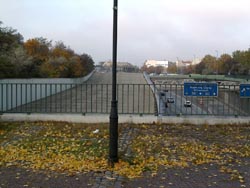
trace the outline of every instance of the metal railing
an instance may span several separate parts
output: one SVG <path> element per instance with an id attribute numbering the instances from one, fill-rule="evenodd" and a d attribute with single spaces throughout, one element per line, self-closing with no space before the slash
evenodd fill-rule
<path id="1" fill-rule="evenodd" d="M 111 94 L 112 84 L 37 84 L 18 84 L 6 83 L 4 84 L 0 84 L 0 112 L 3 113 L 83 113 L 81 114 L 90 113 L 109 113 L 111 104 Z M 155 114 L 155 104 L 154 95 L 151 90 L 149 85 L 145 84 L 117 84 L 118 110 L 118 112 L 122 114 Z"/>
<path id="2" fill-rule="evenodd" d="M 118 84 L 117 87 L 118 109 L 118 114 L 147 114 L 173 116 L 186 115 L 207 115 L 230 116 L 250 116 L 250 98 L 239 98 L 239 85 L 227 85 L 219 86 L 219 95 L 216 97 L 185 97 L 183 94 L 183 84 L 124 84 Z M 57 83 L 49 84 L 39 83 L 39 84 L 0 83 L 0 113 L 80 113 L 84 114 L 89 113 L 101 113 L 108 114 L 110 113 L 111 97 L 111 84 L 67 84 Z M 186 105 L 186 101 L 190 101 L 191 105 Z"/>

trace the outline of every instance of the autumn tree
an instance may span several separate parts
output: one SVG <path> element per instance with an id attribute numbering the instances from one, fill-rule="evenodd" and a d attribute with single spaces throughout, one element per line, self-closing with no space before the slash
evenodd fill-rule
<path id="1" fill-rule="evenodd" d="M 24 44 L 24 46 L 26 50 L 28 55 L 32 56 L 36 61 L 39 61 L 39 63 L 43 62 L 48 60 L 50 53 L 49 55 L 51 45 L 51 41 L 48 41 L 47 39 L 40 37 L 41 38 L 36 38 L 27 40 Z"/>
<path id="2" fill-rule="evenodd" d="M 91 72 L 94 68 L 94 62 L 91 56 L 87 54 L 81 54 L 80 57 L 80 61 L 81 65 L 84 69 L 82 73 L 84 75 L 85 75 L 89 72 Z"/>
<path id="3" fill-rule="evenodd" d="M 66 47 L 64 43 L 62 41 L 58 41 L 52 49 L 51 52 L 51 56 L 55 58 L 62 57 L 67 58 L 65 59 L 70 59 L 73 55 L 74 57 L 74 52 L 70 47 Z"/>
<path id="4" fill-rule="evenodd" d="M 20 47 L 22 45 L 23 39 L 22 35 L 20 34 L 15 30 L 11 28 L 7 27 L 2 27 L 2 23 L 0 20 L 0 78 L 7 78 L 14 77 L 18 77 L 18 73 L 16 64 L 12 61 L 15 57 L 15 53 L 16 49 Z"/>
<path id="5" fill-rule="evenodd" d="M 0 78 L 11 78 L 15 77 L 19 78 L 44 77 L 68 78 L 79 77 L 84 76 L 91 72 L 94 68 L 94 62 L 91 56 L 87 54 L 77 55 L 71 48 L 66 46 L 62 41 L 56 42 L 53 47 L 52 42 L 42 37 L 30 39 L 23 43 L 23 37 L 15 30 L 11 28 L 6 27 L 2 27 L 2 23 L 0 20 Z"/>
<path id="6" fill-rule="evenodd" d="M 196 73 L 201 74 L 212 74 L 216 73 L 218 69 L 218 65 L 217 62 L 216 57 L 210 55 L 206 55 L 199 64 L 195 66 Z"/>
<path id="7" fill-rule="evenodd" d="M 246 51 L 242 51 L 236 50 L 238 51 L 233 52 L 233 59 L 237 64 L 238 62 L 238 73 L 241 74 L 248 74 L 249 76 L 250 72 L 250 50 Z"/>
<path id="8" fill-rule="evenodd" d="M 170 73 L 177 73 L 177 67 L 175 63 L 171 63 L 171 65 L 170 63 L 167 69 L 167 72 Z"/>
<path id="9" fill-rule="evenodd" d="M 232 71 L 233 73 L 234 68 L 236 68 L 235 64 L 235 60 L 234 62 L 232 58 L 229 54 L 222 54 L 218 60 L 218 68 L 219 74 L 231 74 Z"/>
<path id="10" fill-rule="evenodd" d="M 23 37 L 19 32 L 18 34 L 17 30 L 13 29 L 10 27 L 1 27 L 2 23 L 0 20 L 0 55 L 12 55 L 13 50 L 23 43 Z"/>

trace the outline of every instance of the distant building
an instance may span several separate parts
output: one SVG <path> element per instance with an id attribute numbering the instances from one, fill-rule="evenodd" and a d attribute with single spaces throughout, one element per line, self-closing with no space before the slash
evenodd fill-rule
<path id="1" fill-rule="evenodd" d="M 192 61 L 176 61 L 176 66 L 179 67 L 187 67 L 191 65 L 192 65 Z"/>
<path id="2" fill-rule="evenodd" d="M 169 62 L 170 61 L 164 61 L 150 60 L 146 60 L 146 62 L 144 63 L 147 68 L 151 66 L 154 67 L 163 66 L 161 67 L 168 68 Z"/>
<path id="3" fill-rule="evenodd" d="M 200 63 L 201 61 L 201 59 L 200 58 L 196 58 L 192 61 L 192 65 L 195 65 Z"/>
<path id="4" fill-rule="evenodd" d="M 138 67 L 131 64 L 127 62 L 117 62 L 117 71 L 130 72 L 138 72 L 139 70 L 139 68 Z M 104 62 L 102 66 L 106 69 L 107 69 L 111 70 L 112 68 L 113 63 L 110 61 L 106 61 L 108 62 Z"/>
<path id="5" fill-rule="evenodd" d="M 200 63 L 201 61 L 201 59 L 197 58 L 191 61 L 179 61 L 181 60 L 176 61 L 176 66 L 179 67 L 187 67 L 191 65 L 195 65 Z"/>

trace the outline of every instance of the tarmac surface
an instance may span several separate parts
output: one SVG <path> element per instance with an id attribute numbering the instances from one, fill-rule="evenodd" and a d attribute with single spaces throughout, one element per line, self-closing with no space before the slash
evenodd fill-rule
<path id="1" fill-rule="evenodd" d="M 112 94 L 112 77 L 111 72 L 95 72 L 91 78 L 87 81 L 81 84 L 73 85 L 66 84 L 50 85 L 47 86 L 46 93 L 52 89 L 50 87 L 57 87 L 57 94 L 52 95 L 36 101 L 20 106 L 9 111 L 10 112 L 37 113 L 80 113 L 84 114 L 89 113 L 102 113 L 106 114 L 110 113 Z M 117 72 L 117 85 L 118 107 L 118 112 L 124 114 L 155 114 L 155 106 L 154 95 L 151 90 L 149 86 L 141 73 L 135 73 Z M 65 87 L 71 87 L 70 89 L 64 90 Z"/>

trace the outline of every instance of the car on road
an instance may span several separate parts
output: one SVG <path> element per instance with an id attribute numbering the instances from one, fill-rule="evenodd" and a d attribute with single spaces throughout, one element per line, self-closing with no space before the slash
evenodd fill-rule
<path id="1" fill-rule="evenodd" d="M 163 97 L 165 96 L 165 92 L 160 92 L 160 96 Z"/>
<path id="2" fill-rule="evenodd" d="M 192 105 L 191 101 L 188 101 L 188 100 L 184 102 L 184 107 L 191 107 Z"/>
<path id="3" fill-rule="evenodd" d="M 170 103 L 174 103 L 175 102 L 173 97 L 169 97 L 168 99 L 167 97 L 167 102 Z"/>
<path id="4" fill-rule="evenodd" d="M 163 91 L 166 92 L 168 92 L 168 89 L 164 89 Z"/>

